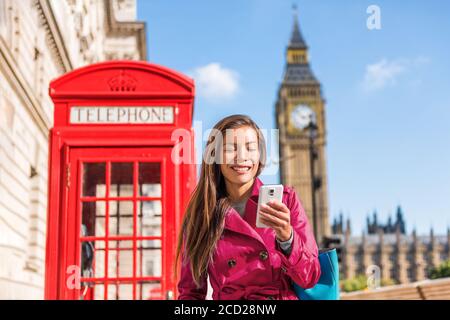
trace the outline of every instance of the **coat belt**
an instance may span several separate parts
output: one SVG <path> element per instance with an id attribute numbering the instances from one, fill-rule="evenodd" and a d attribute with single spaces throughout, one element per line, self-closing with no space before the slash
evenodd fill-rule
<path id="1" fill-rule="evenodd" d="M 240 299 L 249 300 L 259 300 L 266 299 L 269 297 L 277 298 L 280 293 L 280 288 L 273 286 L 261 286 L 255 285 L 251 286 L 247 286 L 228 284 L 221 288 L 220 297 L 221 300 L 242 300 Z"/>

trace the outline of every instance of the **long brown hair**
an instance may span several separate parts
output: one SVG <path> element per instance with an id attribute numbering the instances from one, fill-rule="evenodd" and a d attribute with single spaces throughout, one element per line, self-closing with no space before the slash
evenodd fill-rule
<path id="1" fill-rule="evenodd" d="M 224 178 L 220 168 L 220 162 L 216 160 L 221 157 L 222 139 L 225 135 L 227 129 L 234 129 L 246 126 L 253 128 L 257 132 L 260 156 L 259 165 L 256 176 L 260 174 L 265 165 L 266 157 L 266 149 L 264 136 L 255 122 L 247 115 L 236 114 L 224 118 L 216 124 L 210 134 L 206 145 L 201 167 L 200 177 L 187 206 L 178 238 L 177 248 L 174 268 L 175 278 L 177 277 L 177 268 L 182 246 L 184 250 L 182 260 L 187 259 L 190 265 L 194 282 L 199 287 L 201 277 L 206 274 L 208 265 L 212 260 L 215 245 L 222 233 L 225 215 L 230 205 L 227 195 Z"/>

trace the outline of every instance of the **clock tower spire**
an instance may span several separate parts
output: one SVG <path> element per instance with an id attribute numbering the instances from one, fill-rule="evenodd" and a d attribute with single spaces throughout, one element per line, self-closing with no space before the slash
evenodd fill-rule
<path id="1" fill-rule="evenodd" d="M 298 63 L 303 62 L 307 63 L 307 51 L 308 47 L 300 31 L 297 14 L 297 8 L 294 4 L 293 9 L 293 15 L 294 21 L 293 28 L 290 41 L 287 50 L 287 59 L 288 63 Z"/>
<path id="2" fill-rule="evenodd" d="M 321 85 L 313 73 L 309 63 L 308 47 L 300 29 L 296 5 L 293 9 L 294 18 L 292 31 L 289 43 L 286 49 L 286 63 L 282 82 L 279 88 L 275 111 L 276 120 L 280 135 L 280 181 L 285 185 L 290 185 L 294 187 L 305 209 L 319 245 L 323 243 L 324 238 L 330 234 L 330 228 L 328 220 L 328 209 L 326 159 L 325 148 L 326 142 L 325 101 L 322 96 Z"/>

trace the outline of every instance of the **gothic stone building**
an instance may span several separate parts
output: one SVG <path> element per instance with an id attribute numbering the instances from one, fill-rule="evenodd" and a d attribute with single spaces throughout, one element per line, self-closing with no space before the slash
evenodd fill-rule
<path id="1" fill-rule="evenodd" d="M 343 279 L 349 279 L 359 275 L 367 275 L 375 270 L 374 265 L 380 272 L 380 280 L 386 282 L 393 282 L 401 284 L 427 279 L 430 268 L 435 267 L 444 261 L 450 259 L 450 229 L 447 230 L 447 235 L 440 236 L 435 234 L 431 228 L 429 235 L 423 236 L 417 235 L 415 229 L 410 235 L 406 234 L 405 225 L 400 206 L 397 210 L 397 217 L 394 224 L 390 219 L 384 225 L 379 223 L 375 212 L 372 221 L 367 218 L 367 230 L 363 232 L 361 236 L 352 236 L 351 231 L 350 220 L 347 220 L 345 228 L 343 224 L 342 214 L 339 220 L 334 223 L 332 228 L 335 236 L 340 238 L 342 242 L 340 270 Z"/>
<path id="2" fill-rule="evenodd" d="M 144 23 L 136 21 L 136 0 L 0 0 L 0 230 L 0 299 L 43 299 L 46 227 L 48 136 L 53 120 L 53 107 L 48 94 L 48 85 L 51 80 L 72 69 L 96 62 L 114 59 L 146 60 L 146 35 Z"/>

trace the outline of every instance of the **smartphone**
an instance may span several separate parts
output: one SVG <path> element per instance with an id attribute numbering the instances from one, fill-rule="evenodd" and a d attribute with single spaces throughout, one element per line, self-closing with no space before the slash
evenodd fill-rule
<path id="1" fill-rule="evenodd" d="M 259 190 L 259 195 L 257 212 L 256 219 L 256 226 L 260 228 L 266 228 L 270 227 L 268 226 L 263 223 L 259 221 L 260 215 L 260 209 L 262 204 L 266 204 L 270 201 L 272 200 L 276 200 L 280 202 L 282 202 L 283 189 L 283 185 L 281 184 L 274 184 L 272 185 L 268 184 L 266 185 L 262 185 Z"/>

